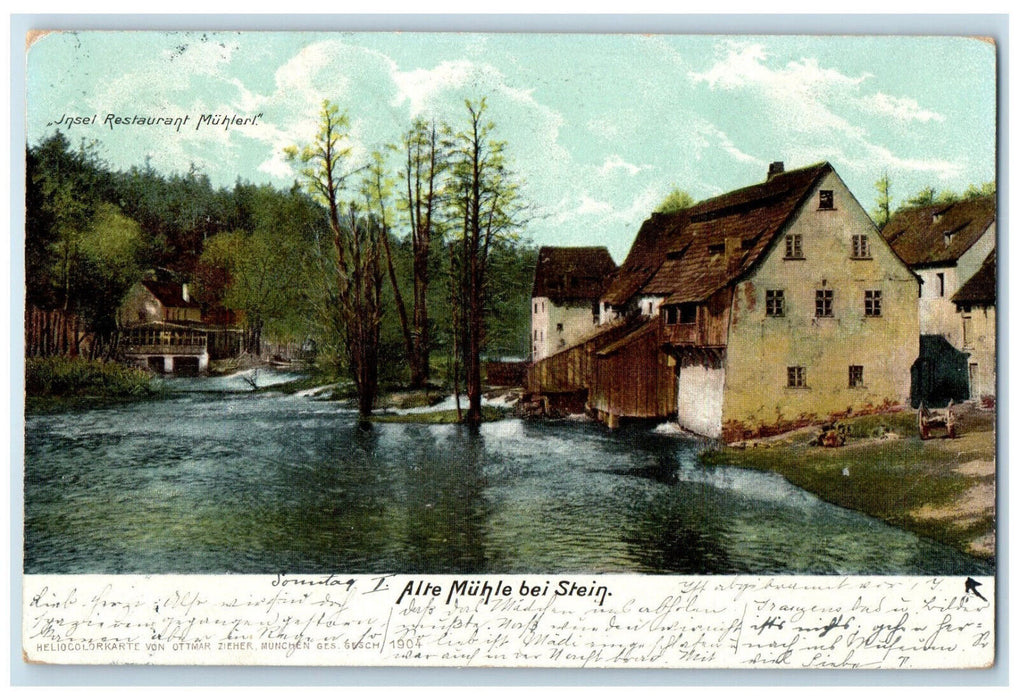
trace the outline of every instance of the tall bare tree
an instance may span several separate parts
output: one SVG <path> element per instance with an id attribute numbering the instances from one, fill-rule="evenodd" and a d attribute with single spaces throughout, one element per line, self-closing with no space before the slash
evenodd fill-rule
<path id="1" fill-rule="evenodd" d="M 327 208 L 335 258 L 336 304 L 346 363 L 357 392 L 359 414 L 363 420 L 371 414 L 378 391 L 378 365 L 381 319 L 383 311 L 381 300 L 382 277 L 381 258 L 383 227 L 378 218 L 372 215 L 371 174 L 370 166 L 354 168 L 350 162 L 351 149 L 347 141 L 348 117 L 334 104 L 324 101 L 319 117 L 319 129 L 313 142 L 302 147 L 289 147 L 285 153 L 291 160 L 299 162 L 305 186 Z M 369 173 L 357 196 L 345 202 L 342 197 L 348 178 L 367 167 Z"/>
<path id="2" fill-rule="evenodd" d="M 457 241 L 451 241 L 451 272 L 455 280 L 453 299 L 454 316 L 458 322 L 454 328 L 454 338 L 458 344 L 463 365 L 468 402 L 466 423 L 478 425 L 482 420 L 481 404 L 482 382 L 480 360 L 485 341 L 485 313 L 489 292 L 489 254 L 493 245 L 499 238 L 513 236 L 521 226 L 518 187 L 507 167 L 504 142 L 496 140 L 493 135 L 495 124 L 486 118 L 487 103 L 482 98 L 479 102 L 466 101 L 468 117 L 466 128 L 453 134 L 451 140 L 451 166 L 448 196 L 454 219 L 461 225 Z"/>

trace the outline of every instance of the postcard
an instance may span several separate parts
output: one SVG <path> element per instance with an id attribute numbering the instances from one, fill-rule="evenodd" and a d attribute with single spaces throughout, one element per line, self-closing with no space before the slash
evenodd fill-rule
<path id="1" fill-rule="evenodd" d="M 23 653 L 28 663 L 587 668 L 986 669 L 996 662 L 996 43 L 969 36 L 880 36 L 194 31 L 56 31 L 30 33 L 26 42 Z"/>

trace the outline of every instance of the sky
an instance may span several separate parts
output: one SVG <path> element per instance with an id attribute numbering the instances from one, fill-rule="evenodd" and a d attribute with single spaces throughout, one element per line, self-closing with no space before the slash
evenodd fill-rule
<path id="1" fill-rule="evenodd" d="M 497 139 L 502 139 L 531 215 L 524 234 L 537 245 L 603 245 L 621 263 L 641 223 L 674 187 L 699 200 L 762 181 L 771 161 L 783 161 L 787 170 L 829 160 L 867 210 L 874 209 L 876 180 L 887 172 L 895 204 L 925 187 L 958 191 L 995 178 L 995 48 L 983 40 L 958 37 L 400 33 L 138 32 L 51 33 L 37 40 L 27 54 L 27 136 L 30 145 L 62 128 L 71 142 L 94 141 L 107 165 L 119 170 L 148 163 L 163 174 L 187 172 L 193 164 L 219 186 L 231 187 L 237 180 L 290 187 L 298 176 L 283 156 L 283 148 L 313 139 L 322 100 L 331 100 L 348 113 L 353 161 L 397 141 L 415 117 L 436 118 L 459 128 L 466 120 L 465 100 L 485 97 Z M 189 118 L 183 126 L 111 124 L 107 116 Z M 212 126 L 198 120 L 207 113 L 257 119 L 253 124 Z M 97 124 L 67 124 L 67 117 L 94 117 Z"/>

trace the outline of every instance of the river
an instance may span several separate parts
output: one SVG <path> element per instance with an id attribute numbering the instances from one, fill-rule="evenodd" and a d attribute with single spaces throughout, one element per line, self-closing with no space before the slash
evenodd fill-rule
<path id="1" fill-rule="evenodd" d="M 252 391 L 243 378 L 172 380 L 170 398 L 26 416 L 25 509 L 25 573 L 426 573 L 627 572 L 707 574 L 990 574 L 986 564 L 858 513 L 829 505 L 774 474 L 725 466 L 705 467 L 695 458 L 706 443 L 695 437 L 645 426 L 610 431 L 590 421 L 530 422 L 512 418 L 483 425 L 477 432 L 455 425 L 376 424 L 367 430 L 357 427 L 353 410 L 306 395 Z M 287 377 L 264 372 L 257 381 L 264 385 Z"/>

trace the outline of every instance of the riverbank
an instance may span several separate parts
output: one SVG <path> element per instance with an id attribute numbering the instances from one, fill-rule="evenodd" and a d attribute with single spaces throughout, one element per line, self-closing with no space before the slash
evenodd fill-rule
<path id="1" fill-rule="evenodd" d="M 112 361 L 90 360 L 83 358 L 50 357 L 46 358 L 27 358 L 25 364 L 25 381 L 26 411 L 45 411 L 76 407 L 81 404 L 94 405 L 98 402 L 115 402 L 151 398 L 159 393 L 152 383 L 150 375 L 141 370 Z"/>
<path id="2" fill-rule="evenodd" d="M 843 420 L 849 431 L 849 439 L 843 447 L 827 448 L 810 444 L 819 433 L 817 426 L 742 445 L 710 449 L 699 455 L 705 465 L 731 465 L 774 472 L 831 503 L 871 515 L 893 525 L 953 547 L 991 563 L 995 555 L 995 414 L 968 404 L 956 407 L 958 438 L 920 440 L 913 410 Z"/>

